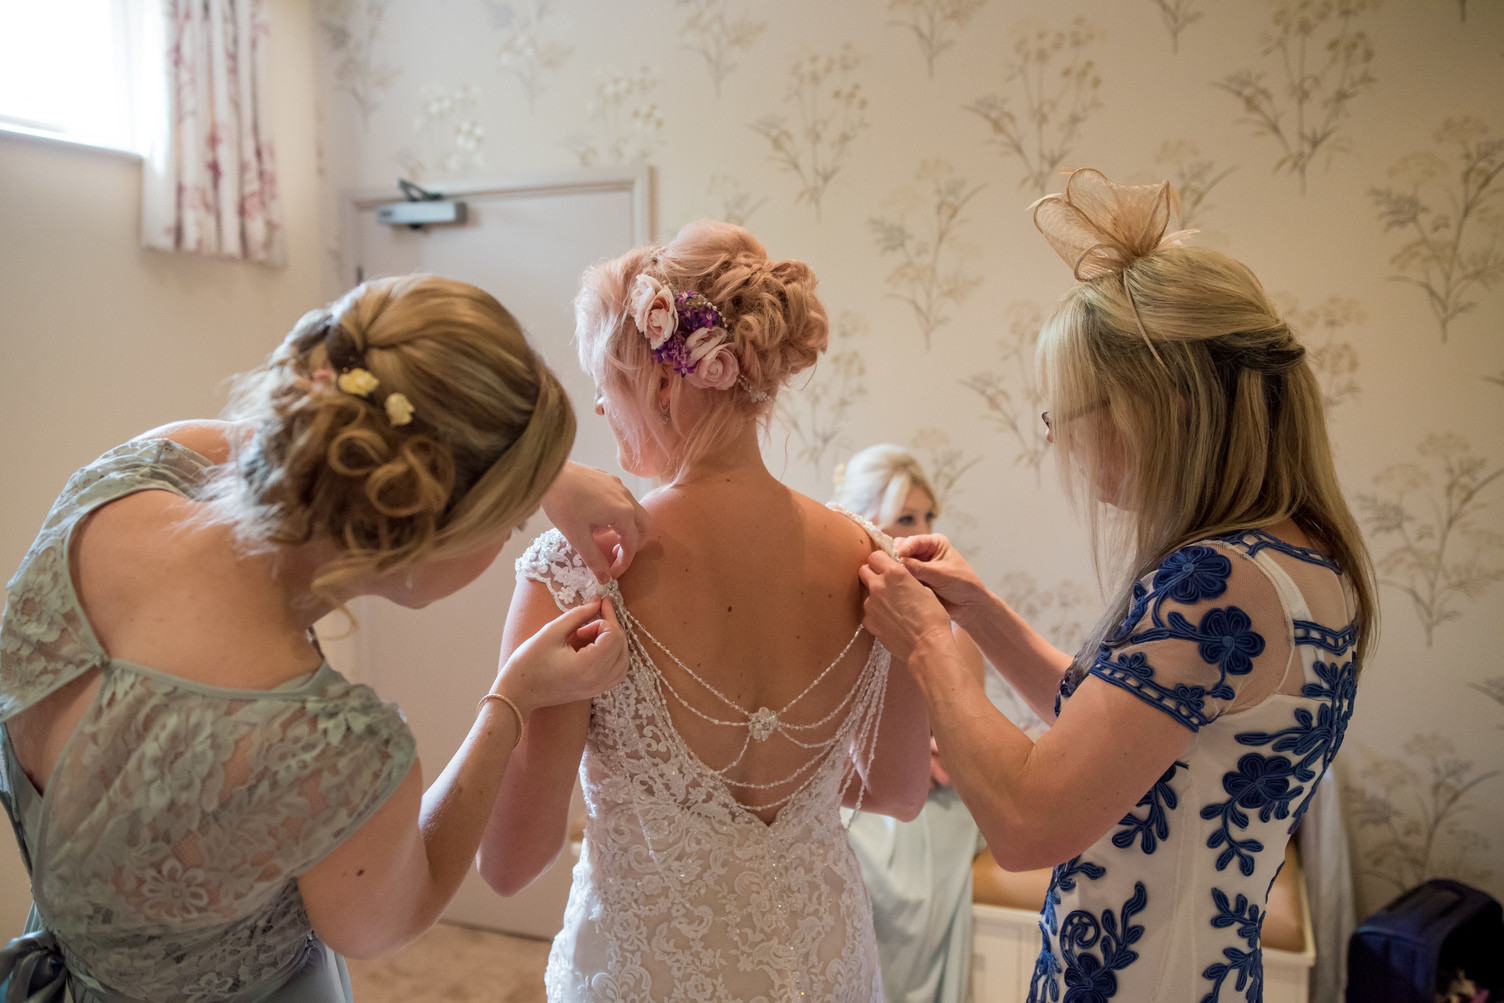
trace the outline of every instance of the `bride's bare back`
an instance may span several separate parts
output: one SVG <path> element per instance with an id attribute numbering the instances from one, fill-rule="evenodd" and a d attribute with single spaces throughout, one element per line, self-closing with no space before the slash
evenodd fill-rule
<path id="1" fill-rule="evenodd" d="M 706 482 L 667 488 L 644 500 L 655 524 L 654 536 L 619 582 L 626 610 L 662 647 L 640 636 L 664 683 L 670 718 L 689 748 L 711 769 L 723 769 L 731 793 L 766 821 L 774 819 L 778 807 L 758 808 L 794 791 L 803 775 L 782 783 L 812 759 L 810 746 L 830 739 L 843 722 L 837 710 L 847 699 L 872 650 L 871 636 L 860 631 L 863 595 L 856 572 L 876 545 L 855 521 L 783 486 L 765 472 L 736 471 Z M 785 728 L 749 742 L 748 728 L 712 722 L 741 719 L 730 703 L 750 714 L 764 707 L 779 712 Z M 828 666 L 832 671 L 811 688 L 811 684 Z"/>

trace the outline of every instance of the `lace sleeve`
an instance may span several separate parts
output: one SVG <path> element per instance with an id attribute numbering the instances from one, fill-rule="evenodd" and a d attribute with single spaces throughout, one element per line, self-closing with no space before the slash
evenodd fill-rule
<path id="1" fill-rule="evenodd" d="M 1170 554 L 1153 574 L 1134 585 L 1132 605 L 1121 627 L 1104 644 L 1089 673 L 1128 691 L 1165 712 L 1194 732 L 1224 714 L 1259 702 L 1278 686 L 1292 654 L 1293 642 L 1277 586 L 1257 564 L 1235 549 L 1196 543 Z"/>
<path id="2" fill-rule="evenodd" d="M 317 784 L 325 806 L 299 841 L 299 857 L 291 862 L 293 874 L 302 874 L 344 841 L 378 811 L 404 781 L 417 759 L 416 740 L 397 706 L 383 702 L 368 686 L 340 681 L 319 704 L 309 704 L 307 722 L 290 721 L 289 728 L 308 738 L 299 767 L 307 773 L 300 785 L 305 791 L 310 783 Z M 267 746 L 268 754 L 286 761 L 287 755 Z"/>
<path id="3" fill-rule="evenodd" d="M 538 581 L 547 587 L 561 610 L 567 610 L 580 606 L 602 594 L 602 587 L 579 555 L 557 529 L 550 529 L 535 539 L 524 554 L 516 560 L 515 567 L 518 578 Z"/>

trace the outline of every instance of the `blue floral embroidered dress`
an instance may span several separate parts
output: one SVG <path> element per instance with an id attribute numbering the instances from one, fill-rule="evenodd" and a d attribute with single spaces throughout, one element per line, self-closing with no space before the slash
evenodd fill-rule
<path id="1" fill-rule="evenodd" d="M 52 990 L 34 998 L 61 1000 L 64 986 L 75 1003 L 198 1001 L 331 1003 L 351 998 L 343 962 L 314 936 L 295 881 L 380 808 L 406 775 L 416 756 L 414 740 L 398 710 L 324 664 L 309 676 L 268 691 L 226 689 L 192 682 L 108 656 L 95 638 L 73 587 L 68 550 L 77 528 L 92 510 L 135 491 L 164 489 L 190 498 L 212 469 L 207 459 L 169 440 L 156 438 L 119 446 L 72 476 L 10 584 L 0 636 L 0 801 L 13 825 L 32 879 L 34 906 L 26 932 L 0 952 L 0 993 Z M 101 684 L 40 794 L 16 759 L 5 723 L 61 687 L 97 668 Z"/>
<path id="2" fill-rule="evenodd" d="M 1354 700 L 1355 607 L 1340 571 L 1323 556 L 1255 530 L 1181 547 L 1134 587 L 1131 608 L 1119 630 L 1103 644 L 1089 673 L 1153 705 L 1195 734 L 1185 753 L 1103 839 L 1080 855 L 1055 868 L 1040 922 L 1044 943 L 1031 980 L 1029 1000 L 1053 1003 L 1099 1003 L 1106 1000 L 1256 1003 L 1263 998 L 1260 934 L 1269 889 L 1283 861 L 1285 845 L 1342 741 Z M 1068 674 L 1056 705 L 1062 709 L 1081 680 Z"/>

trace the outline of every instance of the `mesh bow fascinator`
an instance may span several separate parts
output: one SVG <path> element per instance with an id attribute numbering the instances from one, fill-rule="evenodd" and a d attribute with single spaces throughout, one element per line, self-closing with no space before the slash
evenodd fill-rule
<path id="1" fill-rule="evenodd" d="M 1114 273 L 1121 276 L 1139 331 L 1156 360 L 1160 358 L 1145 330 L 1123 272 L 1136 261 L 1165 247 L 1179 246 L 1197 230 L 1183 229 L 1166 234 L 1171 217 L 1179 211 L 1179 198 L 1169 182 L 1131 186 L 1113 184 L 1097 169 L 1086 168 L 1070 171 L 1063 192 L 1039 198 L 1030 207 L 1035 225 L 1058 254 L 1070 266 L 1077 281 L 1086 281 Z"/>
<path id="2" fill-rule="evenodd" d="M 1185 229 L 1166 234 L 1172 214 L 1178 213 L 1180 200 L 1168 181 L 1148 185 L 1126 186 L 1111 183 L 1099 170 L 1084 168 L 1070 172 L 1063 192 L 1039 198 L 1030 207 L 1035 225 L 1065 262 L 1072 267 L 1075 278 L 1084 281 L 1125 269 L 1135 261 L 1163 247 L 1178 246 L 1197 230 Z"/>

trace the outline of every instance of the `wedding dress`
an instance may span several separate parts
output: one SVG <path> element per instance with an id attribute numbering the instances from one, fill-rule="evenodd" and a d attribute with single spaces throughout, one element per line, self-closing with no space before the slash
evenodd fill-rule
<path id="1" fill-rule="evenodd" d="M 560 932 L 552 948 L 545 978 L 550 1002 L 651 1001 L 782 1003 L 793 1000 L 881 1003 L 881 989 L 871 906 L 839 812 L 843 791 L 853 780 L 852 749 L 870 757 L 885 694 L 890 655 L 877 641 L 850 692 L 825 716 L 805 711 L 804 698 L 834 685 L 827 675 L 847 651 L 816 673 L 803 693 L 781 708 L 740 709 L 671 654 L 623 604 L 614 584 L 600 588 L 584 563 L 555 530 L 538 538 L 517 563 L 518 576 L 545 584 L 562 610 L 574 607 L 609 593 L 630 643 L 630 668 L 625 682 L 595 698 L 580 773 L 587 810 L 585 838 Z M 732 795 L 723 776 L 755 745 L 776 735 L 808 751 L 801 766 L 778 783 L 741 786 L 767 795 L 747 805 Z M 729 764 L 706 764 L 676 731 L 668 709 L 674 703 L 719 725 L 746 730 L 742 751 Z M 656 667 L 650 650 L 690 674 L 675 686 Z M 681 692 L 688 686 L 701 690 L 700 709 L 691 705 Z M 779 809 L 770 824 L 752 810 Z M 888 540 L 863 522 L 879 546 Z M 846 650 L 864 633 L 859 626 Z"/>

